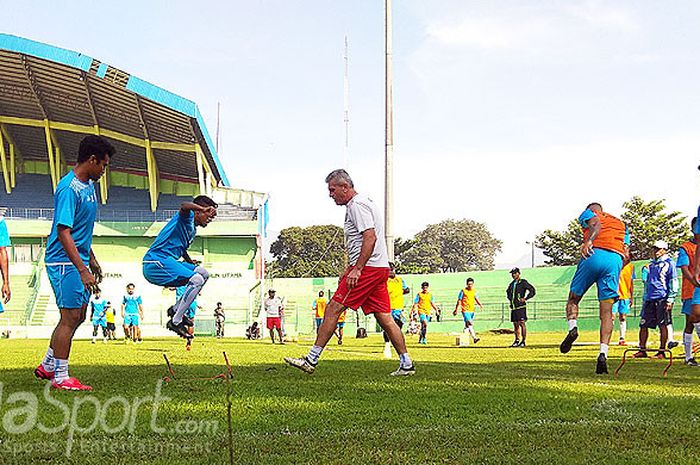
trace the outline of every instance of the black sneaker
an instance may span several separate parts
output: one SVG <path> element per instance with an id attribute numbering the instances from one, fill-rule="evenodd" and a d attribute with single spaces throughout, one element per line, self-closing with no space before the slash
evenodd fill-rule
<path id="1" fill-rule="evenodd" d="M 667 346 L 669 350 L 674 348 L 678 346 L 679 344 L 680 343 L 676 341 L 672 341 L 668 343 Z"/>
<path id="2" fill-rule="evenodd" d="M 523 341 L 520 342 L 517 347 L 524 348 L 526 347 L 526 343 L 524 339 Z"/>
<path id="3" fill-rule="evenodd" d="M 607 361 L 607 360 L 606 356 L 602 353 L 600 353 L 597 360 L 596 370 L 596 374 L 608 374 Z"/>
<path id="4" fill-rule="evenodd" d="M 174 324 L 171 318 L 166 324 L 166 328 L 176 333 L 181 337 L 186 339 L 190 339 L 194 338 L 194 335 L 190 334 L 186 327 L 182 322 L 178 325 Z"/>
<path id="5" fill-rule="evenodd" d="M 567 353 L 571 350 L 573 342 L 578 338 L 578 331 L 576 326 L 570 330 L 565 338 L 560 345 L 560 353 Z"/>
<path id="6" fill-rule="evenodd" d="M 511 345 L 510 347 L 512 348 L 519 347 L 520 343 L 520 341 L 516 339 Z"/>
<path id="7" fill-rule="evenodd" d="M 698 367 L 699 365 L 695 358 L 691 358 L 685 361 L 685 363 L 686 365 L 694 367 Z"/>
<path id="8" fill-rule="evenodd" d="M 171 318 L 175 315 L 175 311 L 174 306 L 170 306 L 167 310 L 166 312 L 168 317 Z"/>
<path id="9" fill-rule="evenodd" d="M 479 342 L 480 341 L 480 337 L 479 339 L 478 337 L 474 339 L 473 342 L 475 344 Z"/>

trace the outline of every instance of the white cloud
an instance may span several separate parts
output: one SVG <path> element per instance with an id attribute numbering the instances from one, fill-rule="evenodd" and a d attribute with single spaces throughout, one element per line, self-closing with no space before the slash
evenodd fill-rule
<path id="1" fill-rule="evenodd" d="M 629 32 L 638 31 L 641 27 L 639 21 L 631 11 L 616 5 L 596 0 L 591 0 L 570 7 L 571 13 L 576 17 L 596 27 L 611 28 Z"/>
<path id="2" fill-rule="evenodd" d="M 485 51 L 502 50 L 519 50 L 529 47 L 533 42 L 541 40 L 547 36 L 550 28 L 548 23 L 545 19 L 531 18 L 484 17 L 480 18 L 466 18 L 459 22 L 438 22 L 427 27 L 428 36 L 443 45 L 452 46 L 466 46 Z"/>

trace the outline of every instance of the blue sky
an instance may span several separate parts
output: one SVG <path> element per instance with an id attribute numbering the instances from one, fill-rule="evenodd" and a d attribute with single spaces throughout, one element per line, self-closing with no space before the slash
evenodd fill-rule
<path id="1" fill-rule="evenodd" d="M 598 200 L 612 213 L 620 213 L 621 203 L 637 193 L 645 198 L 666 198 L 670 206 L 691 215 L 697 207 L 700 179 L 695 168 L 700 161 L 700 3 L 692 1 L 394 1 L 394 73 L 396 190 L 395 233 L 409 237 L 427 225 L 448 218 L 470 218 L 485 222 L 505 246 L 498 263 L 505 266 L 530 255 L 526 241 L 546 228 L 561 228 L 590 201 Z M 343 36 L 348 34 L 350 45 L 350 172 L 359 190 L 383 204 L 383 2 L 379 0 L 180 2 L 0 2 L 5 18 L 3 31 L 82 52 L 197 102 L 213 134 L 218 100 L 222 105 L 222 160 L 233 186 L 271 192 L 271 230 L 294 225 L 342 223 L 343 211 L 327 198 L 323 177 L 343 162 Z"/>

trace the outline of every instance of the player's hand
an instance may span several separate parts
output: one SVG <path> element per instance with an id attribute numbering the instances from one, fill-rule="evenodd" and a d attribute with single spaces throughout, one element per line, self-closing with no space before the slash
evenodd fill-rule
<path id="1" fill-rule="evenodd" d="M 92 260 L 91 259 L 89 263 L 90 271 L 95 278 L 96 284 L 98 284 L 102 282 L 103 278 L 103 274 L 100 266 L 96 261 Z"/>
<path id="2" fill-rule="evenodd" d="M 80 272 L 80 276 L 81 280 L 84 285 L 84 287 L 92 293 L 94 293 L 98 288 L 96 279 L 89 269 L 83 268 Z"/>
<path id="3" fill-rule="evenodd" d="M 217 215 L 217 211 L 215 207 L 211 206 L 206 206 L 208 207 L 204 207 L 203 212 L 210 218 L 215 218 Z"/>
<path id="4" fill-rule="evenodd" d="M 352 268 L 348 273 L 346 279 L 348 290 L 350 290 L 355 287 L 361 275 L 361 271 L 356 268 Z"/>
<path id="5" fill-rule="evenodd" d="M 8 282 L 3 282 L 2 289 L 2 299 L 4 304 L 6 304 L 10 301 L 11 295 L 11 290 Z"/>
<path id="6" fill-rule="evenodd" d="M 671 311 L 673 306 L 673 302 L 667 302 L 666 306 L 666 310 L 669 311 Z"/>
<path id="7" fill-rule="evenodd" d="M 525 303 L 526 301 L 527 300 L 523 297 L 522 296 L 519 300 L 520 303 Z"/>
<path id="8" fill-rule="evenodd" d="M 453 312 L 453 316 L 454 314 L 456 317 L 457 313 L 457 311 L 456 308 Z"/>
<path id="9" fill-rule="evenodd" d="M 591 256 L 594 252 L 592 243 L 589 239 L 582 244 L 580 249 L 582 258 L 587 258 Z"/>

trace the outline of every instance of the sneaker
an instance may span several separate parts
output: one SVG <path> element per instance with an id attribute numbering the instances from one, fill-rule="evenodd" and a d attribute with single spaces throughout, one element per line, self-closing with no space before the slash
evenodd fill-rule
<path id="1" fill-rule="evenodd" d="M 577 327 L 570 330 L 565 338 L 560 345 L 560 353 L 567 353 L 571 350 L 573 342 L 578 338 L 578 332 Z"/>
<path id="2" fill-rule="evenodd" d="M 515 340 L 510 346 L 512 348 L 519 347 L 520 343 L 520 341 L 519 340 Z"/>
<path id="3" fill-rule="evenodd" d="M 402 367 L 400 367 L 395 371 L 391 373 L 390 372 L 390 376 L 396 376 L 394 377 L 403 376 L 410 376 L 415 374 L 416 372 L 415 367 L 416 366 L 412 365 L 411 366 L 406 368 Z"/>
<path id="4" fill-rule="evenodd" d="M 168 317 L 171 318 L 175 315 L 175 313 L 174 306 L 170 306 L 167 310 L 166 312 Z"/>
<path id="5" fill-rule="evenodd" d="M 342 339 L 338 339 L 338 345 L 342 345 L 343 344 L 343 340 Z"/>
<path id="6" fill-rule="evenodd" d="M 189 345 L 186 346 L 186 351 L 191 351 L 191 346 Z"/>
<path id="7" fill-rule="evenodd" d="M 525 348 L 526 347 L 526 343 L 524 339 L 522 342 L 521 340 L 517 347 L 521 348 Z"/>
<path id="8" fill-rule="evenodd" d="M 696 358 L 691 358 L 685 361 L 685 363 L 686 365 L 694 367 L 700 366 L 696 360 L 694 359 Z"/>
<path id="9" fill-rule="evenodd" d="M 622 338 L 620 338 L 618 344 L 620 346 L 627 346 L 627 345 L 626 341 Z"/>
<path id="10" fill-rule="evenodd" d="M 83 385 L 80 381 L 73 377 L 69 377 L 62 382 L 58 383 L 54 380 L 52 381 L 51 388 L 56 389 L 74 391 L 93 391 L 92 387 L 87 385 Z"/>
<path id="11" fill-rule="evenodd" d="M 311 375 L 315 370 L 315 365 L 310 363 L 306 357 L 295 358 L 291 357 L 285 357 L 284 360 L 289 365 L 299 369 Z"/>
<path id="12" fill-rule="evenodd" d="M 672 349 L 678 346 L 679 344 L 679 342 L 675 341 L 670 341 L 672 342 L 668 342 L 667 347 L 668 349 Z"/>
<path id="13" fill-rule="evenodd" d="M 474 339 L 473 342 L 475 344 L 479 342 L 480 341 L 480 337 L 479 339 L 478 337 Z"/>
<path id="14" fill-rule="evenodd" d="M 188 339 L 193 339 L 194 335 L 190 334 L 184 324 L 180 323 L 179 325 L 174 324 L 171 318 L 166 324 L 166 328 L 174 332 L 183 338 Z"/>
<path id="15" fill-rule="evenodd" d="M 633 358 L 648 358 L 648 355 L 646 351 L 644 350 L 640 350 L 632 355 Z"/>
<path id="16" fill-rule="evenodd" d="M 96 340 L 94 339 L 92 339 L 91 343 L 94 344 L 96 343 Z"/>
<path id="17" fill-rule="evenodd" d="M 655 359 L 666 359 L 666 356 L 664 352 L 658 352 L 652 357 Z"/>
<path id="18" fill-rule="evenodd" d="M 607 361 L 605 354 L 601 353 L 600 353 L 597 359 L 596 370 L 596 374 L 608 374 Z"/>
<path id="19" fill-rule="evenodd" d="M 42 364 L 39 364 L 35 370 L 34 371 L 34 375 L 39 379 L 48 380 L 52 380 L 54 377 L 54 371 L 49 371 L 44 368 Z"/>

